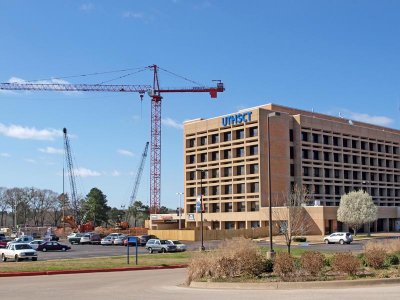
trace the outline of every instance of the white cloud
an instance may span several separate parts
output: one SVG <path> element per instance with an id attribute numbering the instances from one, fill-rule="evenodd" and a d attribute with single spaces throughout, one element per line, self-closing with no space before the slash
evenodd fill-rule
<path id="1" fill-rule="evenodd" d="M 3 135 L 9 137 L 21 139 L 44 140 L 53 140 L 63 135 L 61 130 L 51 129 L 37 129 L 34 127 L 28 128 L 30 127 L 25 127 L 18 125 L 10 125 L 8 126 L 4 124 L 0 123 L 0 135 Z"/>
<path id="2" fill-rule="evenodd" d="M 78 168 L 74 170 L 74 174 L 77 176 L 86 177 L 92 177 L 101 176 L 101 173 L 96 171 L 91 170 L 86 168 Z"/>
<path id="3" fill-rule="evenodd" d="M 123 18 L 127 18 L 142 19 L 144 18 L 144 14 L 140 12 L 126 11 L 122 14 Z"/>
<path id="4" fill-rule="evenodd" d="M 118 149 L 117 152 L 122 155 L 128 156 L 132 156 L 130 157 L 134 156 L 134 153 L 128 150 L 122 149 Z"/>
<path id="5" fill-rule="evenodd" d="M 45 148 L 39 148 L 38 150 L 41 152 L 49 154 L 62 154 L 64 153 L 63 149 L 51 147 L 47 147 Z"/>
<path id="6" fill-rule="evenodd" d="M 27 81 L 18 77 L 12 77 L 7 81 L 10 83 L 20 83 L 24 84 L 25 83 L 44 84 L 69 84 L 69 82 L 65 80 L 61 79 L 54 78 L 47 80 L 40 80 L 32 82 Z"/>
<path id="7" fill-rule="evenodd" d="M 8 153 L 0 153 L 0 157 L 7 157 L 5 158 L 10 157 L 12 156 Z"/>
<path id="8" fill-rule="evenodd" d="M 170 118 L 163 118 L 161 121 L 164 126 L 165 124 L 165 126 L 174 128 L 179 129 L 183 129 L 183 124 L 179 123 L 176 121 Z"/>
<path id="9" fill-rule="evenodd" d="M 363 113 L 352 112 L 350 111 L 346 111 L 346 114 L 348 114 L 350 119 L 357 121 L 373 124 L 383 126 L 387 126 L 391 125 L 394 121 L 393 119 L 383 116 L 373 116 Z"/>
<path id="10" fill-rule="evenodd" d="M 94 4 L 92 3 L 85 3 L 80 6 L 80 10 L 85 11 L 90 11 L 94 9 Z"/>
<path id="11" fill-rule="evenodd" d="M 117 177 L 121 175 L 121 173 L 119 171 L 115 170 L 111 173 L 112 176 Z"/>
<path id="12" fill-rule="evenodd" d="M 24 161 L 34 164 L 38 163 L 37 162 L 37 161 L 33 159 L 28 158 L 23 160 L 26 160 Z"/>

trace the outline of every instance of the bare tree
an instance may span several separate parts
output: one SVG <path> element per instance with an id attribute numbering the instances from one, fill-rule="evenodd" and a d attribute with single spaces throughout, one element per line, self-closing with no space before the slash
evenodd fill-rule
<path id="1" fill-rule="evenodd" d="M 273 214 L 273 219 L 275 219 L 280 234 L 284 236 L 288 251 L 289 254 L 293 237 L 307 234 L 308 231 L 312 225 L 312 220 L 304 208 L 310 201 L 310 193 L 306 188 L 295 185 L 291 191 L 283 195 L 283 207 L 274 207 Z"/>
<path id="2" fill-rule="evenodd" d="M 7 216 L 7 209 L 10 207 L 8 202 L 6 200 L 5 194 L 7 189 L 3 187 L 0 187 L 0 211 L 1 217 L 0 222 L 0 226 L 3 227 L 6 225 L 5 222 L 5 216 Z"/>
<path id="3" fill-rule="evenodd" d="M 13 221 L 14 230 L 16 230 L 16 226 L 17 226 L 19 220 L 18 215 L 19 210 L 21 207 L 22 202 L 23 204 L 23 190 L 19 188 L 11 188 L 13 189 L 8 189 L 6 190 L 4 195 L 6 203 L 8 204 L 12 211 L 14 220 Z"/>

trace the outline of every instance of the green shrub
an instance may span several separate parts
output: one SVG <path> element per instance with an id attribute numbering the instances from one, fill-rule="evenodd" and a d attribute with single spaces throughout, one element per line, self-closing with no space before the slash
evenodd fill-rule
<path id="1" fill-rule="evenodd" d="M 302 254 L 300 259 L 301 263 L 301 267 L 306 271 L 312 275 L 315 276 L 319 274 L 324 266 L 324 259 L 325 259 L 324 255 L 319 252 L 315 251 L 310 251 Z"/>
<path id="2" fill-rule="evenodd" d="M 358 255 L 357 253 L 357 258 L 358 258 L 362 266 L 368 266 L 368 265 L 365 259 L 365 254 L 363 253 L 359 253 Z"/>
<path id="3" fill-rule="evenodd" d="M 288 253 L 284 252 L 281 252 L 276 255 L 274 262 L 274 273 L 279 276 L 283 280 L 284 280 L 290 276 L 295 270 L 295 261 L 293 257 Z"/>
<path id="4" fill-rule="evenodd" d="M 385 249 L 376 245 L 377 246 L 371 247 L 369 247 L 365 252 L 365 260 L 368 266 L 377 269 L 382 268 L 384 265 L 385 260 L 387 253 Z"/>
<path id="5" fill-rule="evenodd" d="M 356 275 L 357 271 L 360 266 L 360 262 L 352 253 L 348 252 L 344 253 L 335 253 L 332 259 L 332 263 L 331 263 L 334 270 L 351 275 Z"/>
<path id="6" fill-rule="evenodd" d="M 306 242 L 307 240 L 307 238 L 305 237 L 294 237 L 293 240 L 293 242 Z"/>
<path id="7" fill-rule="evenodd" d="M 270 273 L 273 272 L 274 264 L 274 263 L 273 259 L 266 259 L 264 265 L 264 272 Z"/>
<path id="8" fill-rule="evenodd" d="M 329 267 L 333 266 L 332 265 L 332 260 L 333 256 L 328 256 L 324 258 L 324 266 Z"/>
<path id="9" fill-rule="evenodd" d="M 389 267 L 390 266 L 400 265 L 399 264 L 400 261 L 398 256 L 394 254 L 388 254 L 385 259 L 384 265 Z"/>

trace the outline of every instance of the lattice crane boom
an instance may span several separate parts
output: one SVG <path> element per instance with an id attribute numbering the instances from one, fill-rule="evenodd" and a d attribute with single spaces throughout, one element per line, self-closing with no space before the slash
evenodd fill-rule
<path id="1" fill-rule="evenodd" d="M 114 85 L 92 84 L 73 84 L 53 83 L 49 84 L 41 83 L 0 83 L 0 90 L 23 90 L 46 91 L 73 92 L 77 91 L 86 92 L 139 92 L 141 99 L 146 92 L 151 98 L 151 119 L 150 166 L 150 212 L 157 213 L 160 207 L 161 187 L 161 107 L 162 93 L 209 93 L 212 98 L 217 98 L 217 94 L 225 90 L 223 83 L 218 80 L 215 87 L 198 87 L 176 88 L 160 88 L 158 77 L 158 68 L 156 64 L 148 67 L 153 70 L 153 86 L 147 85 Z"/>
<path id="2" fill-rule="evenodd" d="M 135 179 L 134 187 L 131 195 L 129 207 L 133 206 L 133 205 L 136 200 L 137 194 L 141 179 L 144 167 L 144 166 L 148 151 L 149 142 L 146 142 L 145 148 L 142 154 L 141 159 L 137 173 Z"/>

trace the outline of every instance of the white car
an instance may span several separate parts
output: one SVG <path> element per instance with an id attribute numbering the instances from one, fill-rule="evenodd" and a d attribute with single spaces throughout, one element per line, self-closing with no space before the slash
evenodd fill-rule
<path id="1" fill-rule="evenodd" d="M 113 245 L 113 238 L 109 236 L 106 237 L 101 239 L 101 240 L 100 244 L 103 245 Z"/>
<path id="2" fill-rule="evenodd" d="M 9 259 L 13 259 L 17 262 L 21 260 L 27 259 L 31 259 L 32 261 L 36 261 L 37 259 L 37 251 L 30 246 L 29 244 L 25 243 L 13 243 L 8 245 L 5 249 L 2 249 L 1 254 L 1 258 L 3 262 L 5 262 Z"/>
<path id="3" fill-rule="evenodd" d="M 187 250 L 187 246 L 178 240 L 168 240 L 169 243 L 176 246 L 177 248 L 176 252 L 183 252 Z"/>
<path id="4" fill-rule="evenodd" d="M 14 241 L 10 241 L 7 243 L 7 247 L 9 244 L 16 243 L 28 243 L 34 240 L 32 236 L 27 236 L 23 235 L 23 236 L 18 237 L 13 240 Z"/>
<path id="5" fill-rule="evenodd" d="M 114 238 L 113 240 L 113 244 L 116 245 L 122 245 L 120 246 L 124 245 L 124 240 L 127 239 L 127 236 L 123 235 L 124 236 L 119 236 Z"/>
<path id="6" fill-rule="evenodd" d="M 32 248 L 36 250 L 38 246 L 44 242 L 44 240 L 35 240 L 31 241 L 30 243 L 28 243 Z"/>
<path id="7" fill-rule="evenodd" d="M 335 243 L 345 244 L 350 244 L 353 240 L 351 233 L 347 232 L 336 232 L 324 237 L 324 241 L 326 244 Z"/>

